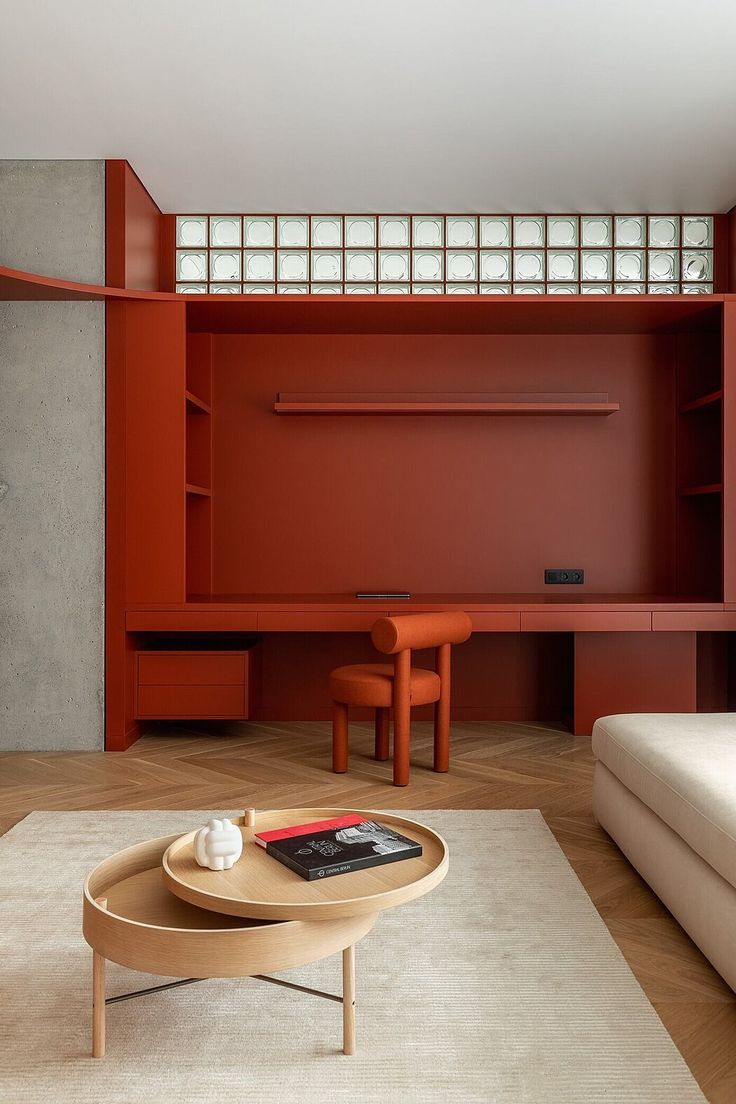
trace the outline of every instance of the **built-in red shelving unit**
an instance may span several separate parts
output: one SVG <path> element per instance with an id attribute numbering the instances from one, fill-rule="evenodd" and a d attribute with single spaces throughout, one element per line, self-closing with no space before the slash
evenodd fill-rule
<path id="1" fill-rule="evenodd" d="M 410 297 L 325 301 L 317 297 L 229 297 L 225 303 L 205 297 L 182 304 L 188 336 L 187 386 L 212 412 L 187 416 L 187 455 L 196 445 L 192 423 L 206 422 L 211 436 L 210 497 L 186 495 L 186 585 L 180 603 L 141 601 L 128 607 L 125 632 L 140 644 L 166 633 L 184 639 L 223 633 L 235 641 L 256 636 L 263 676 L 251 715 L 259 720 L 327 718 L 324 677 L 332 665 L 371 658 L 368 629 L 380 614 L 453 608 L 469 610 L 476 633 L 456 661 L 455 710 L 464 719 L 557 719 L 588 732 L 592 710 L 693 709 L 724 701 L 723 655 L 736 615 L 725 607 L 734 583 L 727 569 L 729 476 L 721 457 L 732 422 L 727 321 L 733 308 L 724 297 L 622 300 L 418 301 Z M 544 589 L 543 567 L 569 563 L 586 567 L 586 586 Z M 399 586 L 414 593 L 407 603 L 358 602 L 354 591 Z"/>
<path id="2" fill-rule="evenodd" d="M 327 673 L 335 665 L 374 658 L 367 633 L 376 616 L 420 610 L 467 608 L 476 631 L 455 659 L 453 702 L 456 716 L 466 720 L 557 720 L 584 734 L 598 713 L 726 707 L 733 682 L 729 637 L 736 629 L 736 296 L 176 296 L 166 292 L 82 285 L 0 268 L 0 297 L 14 299 L 97 299 L 107 303 L 107 747 L 125 749 L 136 737 L 136 654 L 157 651 L 249 652 L 249 715 L 256 720 L 328 718 Z M 584 586 L 544 587 L 545 567 L 584 567 Z M 356 591 L 398 589 L 413 593 L 409 602 L 359 602 Z M 147 269 L 129 252 L 121 271 L 137 271 L 152 287 L 158 260 L 152 255 Z M 148 229 L 160 218 L 160 240 L 171 234 L 170 218 L 142 205 L 135 200 Z M 109 239 L 125 252 L 125 234 Z"/>

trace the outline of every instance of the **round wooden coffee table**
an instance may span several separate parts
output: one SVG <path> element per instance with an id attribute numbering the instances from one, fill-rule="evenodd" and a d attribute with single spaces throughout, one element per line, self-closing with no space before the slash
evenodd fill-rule
<path id="1" fill-rule="evenodd" d="M 423 856 L 309 883 L 264 852 L 253 840 L 254 832 L 330 818 L 353 810 L 293 809 L 257 814 L 247 810 L 241 830 L 244 837 L 243 856 L 230 871 L 212 871 L 196 866 L 191 848 L 195 832 L 148 841 L 115 854 L 97 866 L 84 882 L 83 935 L 93 951 L 93 1056 L 105 1055 L 105 1005 L 212 977 L 252 977 L 343 1004 L 343 1052 L 355 1053 L 355 944 L 373 927 L 379 912 L 422 896 L 442 881 L 448 870 L 448 850 L 440 835 L 409 819 L 381 813 L 365 813 L 422 843 Z M 267 971 L 281 971 L 313 962 L 339 951 L 343 957 L 343 994 L 339 996 L 266 976 Z M 105 963 L 107 959 L 133 969 L 182 979 L 159 986 L 105 998 Z"/>

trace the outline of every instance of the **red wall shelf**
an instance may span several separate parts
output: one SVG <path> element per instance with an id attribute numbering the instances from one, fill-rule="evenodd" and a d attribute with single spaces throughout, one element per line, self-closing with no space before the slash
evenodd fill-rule
<path id="1" fill-rule="evenodd" d="M 723 390 L 719 389 L 682 404 L 680 407 L 680 413 L 684 414 L 706 408 L 722 401 L 723 397 Z"/>
<path id="2" fill-rule="evenodd" d="M 577 394 L 475 394 L 457 393 L 443 394 L 421 393 L 409 394 L 281 393 L 272 408 L 276 414 L 381 415 L 457 415 L 538 416 L 552 415 L 575 416 L 608 416 L 620 409 L 620 403 L 609 402 L 606 394 L 581 395 Z"/>
<path id="3" fill-rule="evenodd" d="M 704 484 L 683 487 L 679 492 L 681 496 L 693 496 L 721 494 L 723 489 L 722 484 L 718 483 Z"/>
<path id="4" fill-rule="evenodd" d="M 186 405 L 187 414 L 203 415 L 207 415 L 211 414 L 211 407 L 205 402 L 189 391 L 185 391 Z"/>
<path id="5" fill-rule="evenodd" d="M 211 489 L 193 484 L 187 483 L 185 487 L 187 494 L 203 496 L 211 496 Z"/>

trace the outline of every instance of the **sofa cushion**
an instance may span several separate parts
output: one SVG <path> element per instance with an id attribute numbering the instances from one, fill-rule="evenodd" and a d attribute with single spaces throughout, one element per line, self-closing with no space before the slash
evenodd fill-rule
<path id="1" fill-rule="evenodd" d="M 731 885 L 736 887 L 736 714 L 627 714 L 604 717 L 595 722 L 592 739 L 594 754 L 621 782 L 682 838 Z"/>

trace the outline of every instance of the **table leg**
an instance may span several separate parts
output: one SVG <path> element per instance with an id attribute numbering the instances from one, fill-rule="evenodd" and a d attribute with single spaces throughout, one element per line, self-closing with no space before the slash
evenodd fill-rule
<path id="1" fill-rule="evenodd" d="M 343 949 L 343 1053 L 347 1055 L 354 1055 L 356 1048 L 355 1007 L 355 944 Z"/>
<path id="2" fill-rule="evenodd" d="M 92 991 L 92 1019 L 93 1023 L 92 1036 L 92 1055 L 96 1058 L 102 1058 L 105 1054 L 105 1017 L 106 1013 L 105 996 L 105 975 L 106 959 L 93 950 Z"/>
<path id="3" fill-rule="evenodd" d="M 106 1004 L 105 991 L 106 959 L 93 950 L 92 987 L 92 1055 L 96 1058 L 104 1057 L 105 1051 Z M 102 896 L 95 899 L 97 904 L 103 909 L 107 909 L 107 898 Z"/>

